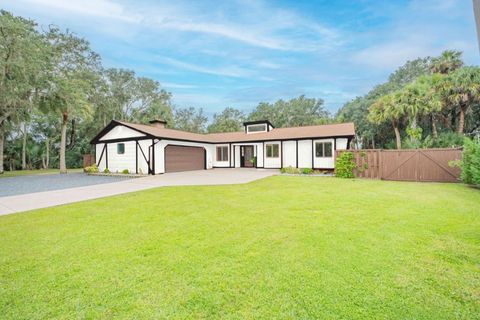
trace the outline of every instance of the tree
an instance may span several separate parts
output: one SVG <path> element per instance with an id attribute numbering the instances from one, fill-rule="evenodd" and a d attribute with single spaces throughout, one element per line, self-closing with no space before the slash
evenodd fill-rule
<path id="1" fill-rule="evenodd" d="M 455 71 L 443 78 L 443 81 L 440 82 L 437 89 L 442 98 L 447 105 L 451 106 L 454 110 L 458 111 L 458 118 L 457 133 L 461 134 L 464 132 L 465 120 L 465 116 L 473 105 L 480 103 L 480 68 L 476 67 L 464 67 Z"/>
<path id="2" fill-rule="evenodd" d="M 64 33 L 54 27 L 49 31 L 48 36 L 54 51 L 54 67 L 51 77 L 51 81 L 47 96 L 43 100 L 43 108 L 48 112 L 54 112 L 61 115 L 61 129 L 60 152 L 59 156 L 60 160 L 60 173 L 66 173 L 66 167 L 65 156 L 66 152 L 67 128 L 68 122 L 76 117 L 89 117 L 92 113 L 92 106 L 88 100 L 89 93 L 93 92 L 93 85 L 95 77 L 95 71 L 99 69 L 99 56 L 91 50 L 87 41 L 77 37 L 68 31 Z"/>
<path id="3" fill-rule="evenodd" d="M 405 118 L 406 112 L 402 107 L 401 109 L 401 104 L 399 103 L 401 96 L 400 92 L 397 92 L 383 96 L 373 103 L 369 109 L 369 115 L 368 117 L 371 122 L 377 124 L 388 122 L 392 124 L 394 130 L 396 141 L 397 149 L 401 149 L 401 137 L 399 127 Z"/>
<path id="4" fill-rule="evenodd" d="M 209 133 L 224 132 L 230 132 L 241 131 L 243 123 L 246 117 L 244 113 L 234 108 L 227 107 L 219 114 L 214 114 L 213 118 L 213 122 L 208 126 L 207 130 Z"/>
<path id="5" fill-rule="evenodd" d="M 198 109 L 192 107 L 188 108 L 178 108 L 174 109 L 174 127 L 177 129 L 197 133 L 204 133 L 206 125 L 208 118 L 205 116 L 202 108 Z"/>
<path id="6" fill-rule="evenodd" d="M 272 104 L 264 102 L 260 103 L 249 115 L 249 120 L 269 120 L 277 127 L 290 127 L 312 125 L 329 122 L 330 115 L 323 107 L 324 102 L 322 99 L 306 98 L 303 94 L 297 98 L 292 99 L 288 101 L 279 100 Z"/>
<path id="7" fill-rule="evenodd" d="M 35 30 L 36 24 L 32 21 L 20 17 L 16 17 L 6 11 L 0 10 L 0 17 L 0 125 L 0 173 L 3 173 L 3 157 L 5 130 L 8 121 L 26 114 L 25 110 L 29 105 L 34 94 L 39 75 L 44 71 L 49 62 L 48 56 L 49 48 L 45 38 Z"/>
<path id="8" fill-rule="evenodd" d="M 462 55 L 461 51 L 450 50 L 442 51 L 442 54 L 438 57 L 433 58 L 431 62 L 431 68 L 432 72 L 437 73 L 444 74 L 448 74 L 462 67 L 463 66 Z"/>

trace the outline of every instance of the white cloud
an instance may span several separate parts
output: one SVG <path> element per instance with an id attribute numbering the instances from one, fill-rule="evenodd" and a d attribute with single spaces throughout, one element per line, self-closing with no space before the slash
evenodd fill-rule
<path id="1" fill-rule="evenodd" d="M 252 72 L 237 66 L 219 67 L 216 68 L 212 67 L 201 66 L 194 64 L 167 57 L 161 57 L 157 56 L 156 59 L 159 62 L 179 68 L 187 70 L 201 73 L 221 76 L 234 77 L 246 77 L 251 76 Z"/>

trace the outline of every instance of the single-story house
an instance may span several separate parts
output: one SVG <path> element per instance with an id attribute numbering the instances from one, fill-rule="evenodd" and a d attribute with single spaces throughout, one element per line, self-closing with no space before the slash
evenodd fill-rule
<path id="1" fill-rule="evenodd" d="M 233 168 L 246 167 L 278 169 L 284 167 L 323 169 L 334 170 L 335 150 L 348 149 L 355 134 L 353 123 L 348 123 L 282 128 L 275 128 L 268 120 L 245 122 L 243 132 L 200 134 L 165 128 L 166 121 L 152 120 L 149 125 L 129 123 L 121 121 L 113 120 L 90 142 L 95 145 L 96 163 L 100 171 L 108 169 L 112 172 L 120 172 L 126 169 L 133 173 L 156 174 L 170 172 L 219 168 Z"/>

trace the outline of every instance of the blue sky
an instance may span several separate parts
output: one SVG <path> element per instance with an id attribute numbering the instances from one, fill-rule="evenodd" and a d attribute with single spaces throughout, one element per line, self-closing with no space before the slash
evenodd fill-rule
<path id="1" fill-rule="evenodd" d="M 154 78 L 167 90 L 173 93 L 174 104 L 181 107 L 203 107 L 209 116 L 230 106 L 249 111 L 261 101 L 273 102 L 278 99 L 289 99 L 301 94 L 324 99 L 327 109 L 334 112 L 344 103 L 369 91 L 374 85 L 385 81 L 391 72 L 406 61 L 420 56 L 435 55 L 446 49 L 463 50 L 466 63 L 478 65 L 480 61 L 471 0 L 425 0 L 371 1 L 367 0 L 307 1 L 258 1 L 250 0 L 228 1 L 153 1 L 91 0 L 3 0 L 1 7 L 16 14 L 34 19 L 43 27 L 53 24 L 66 28 L 89 40 L 93 49 L 102 56 L 104 67 L 130 68 L 139 75 Z"/>

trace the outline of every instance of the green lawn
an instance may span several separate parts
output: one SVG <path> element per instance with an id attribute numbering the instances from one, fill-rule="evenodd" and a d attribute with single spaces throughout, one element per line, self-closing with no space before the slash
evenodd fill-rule
<path id="1" fill-rule="evenodd" d="M 287 319 L 480 319 L 480 191 L 458 184 L 410 183 L 328 178 L 276 176 L 245 185 L 162 188 L 49 209 L 0 217 L 0 313 L 7 319 L 97 318 L 150 319 L 170 318 Z"/>
<path id="2" fill-rule="evenodd" d="M 52 174 L 59 173 L 59 169 L 44 169 L 40 170 L 36 169 L 37 170 L 24 170 L 6 171 L 5 170 L 3 174 L 0 174 L 0 178 L 10 177 L 19 176 L 29 175 L 48 174 Z M 82 168 L 78 169 L 68 169 L 68 173 L 77 172 L 83 172 Z"/>

